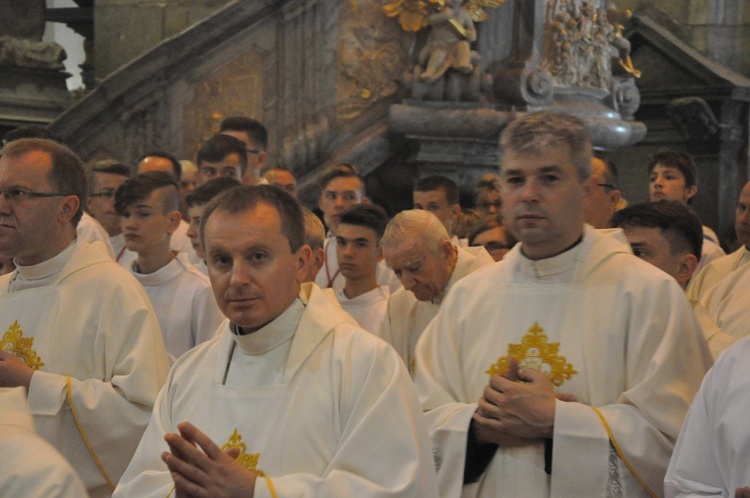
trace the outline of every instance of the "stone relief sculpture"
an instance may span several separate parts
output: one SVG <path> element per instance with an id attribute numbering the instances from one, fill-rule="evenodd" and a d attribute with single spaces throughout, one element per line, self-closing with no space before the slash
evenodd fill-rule
<path id="1" fill-rule="evenodd" d="M 59 70 L 63 68 L 62 62 L 66 56 L 61 46 L 55 43 L 42 42 L 45 25 L 44 12 L 45 14 L 45 0 L 0 0 L 0 64 L 22 67 Z"/>
<path id="2" fill-rule="evenodd" d="M 337 57 L 340 79 L 337 101 L 337 114 L 340 119 L 351 119 L 357 117 L 373 103 L 395 94 L 398 89 L 398 78 L 407 69 L 409 62 L 409 48 L 413 43 L 403 31 L 382 19 L 379 2 L 373 1 L 364 2 L 360 0 L 356 7 L 345 13 L 341 26 Z"/>
<path id="3" fill-rule="evenodd" d="M 419 51 L 417 63 L 411 74 L 412 97 L 419 100 L 426 96 L 434 100 L 478 100 L 481 72 L 479 67 L 481 60 L 479 52 L 471 50 L 471 44 L 476 41 L 477 35 L 475 23 L 487 20 L 487 14 L 483 8 L 496 8 L 504 4 L 506 0 L 395 0 L 383 6 L 383 11 L 389 17 L 397 17 L 403 30 L 416 32 L 424 28 L 430 28 L 424 47 Z M 447 73 L 453 71 L 467 76 L 463 80 Z"/>
<path id="4" fill-rule="evenodd" d="M 630 42 L 622 36 L 623 26 L 617 22 L 613 25 L 614 19 L 621 20 L 629 18 L 631 11 L 618 11 L 611 1 L 604 7 L 591 0 L 553 0 L 547 4 L 546 25 L 545 55 L 542 67 L 551 74 L 555 85 L 566 87 L 587 87 L 607 90 L 611 88 L 613 75 L 612 58 L 619 58 L 619 67 L 631 76 L 639 78 L 640 74 L 633 66 L 630 57 Z"/>

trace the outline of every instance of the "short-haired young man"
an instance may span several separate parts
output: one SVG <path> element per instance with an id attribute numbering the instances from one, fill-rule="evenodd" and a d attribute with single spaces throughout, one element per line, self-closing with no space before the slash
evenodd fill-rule
<path id="1" fill-rule="evenodd" d="M 182 179 L 182 165 L 176 157 L 168 152 L 155 150 L 149 152 L 140 157 L 136 173 L 138 174 L 153 171 L 162 171 L 172 174 L 175 180 L 178 184 Z M 173 250 L 179 252 L 185 252 L 190 262 L 194 264 L 198 263 L 197 257 L 191 247 L 186 233 L 188 228 L 187 222 L 181 220 L 179 225 L 172 235 L 170 245 Z M 129 270 L 136 256 L 132 251 L 127 250 L 116 254 L 116 261 Z"/>
<path id="2" fill-rule="evenodd" d="M 387 302 L 390 291 L 386 285 L 377 285 L 377 265 L 384 258 L 379 244 L 388 222 L 388 216 L 381 207 L 371 204 L 359 204 L 350 207 L 342 213 L 336 237 L 336 249 L 339 268 L 345 280 L 344 288 L 336 291 L 336 296 L 343 309 L 351 315 L 363 329 L 379 335 L 387 307 Z"/>
<path id="3" fill-rule="evenodd" d="M 343 288 L 345 281 L 338 266 L 336 251 L 336 235 L 342 212 L 349 207 L 367 201 L 365 194 L 364 180 L 359 176 L 355 167 L 345 162 L 326 169 L 319 180 L 320 194 L 318 205 L 323 214 L 324 222 L 329 232 L 324 245 L 325 258 L 323 266 L 316 276 L 315 283 L 322 288 L 331 288 L 337 291 Z M 394 274 L 387 267 L 384 262 L 380 262 L 378 270 L 378 285 L 388 285 L 391 292 L 399 288 L 400 284 Z"/>
<path id="4" fill-rule="evenodd" d="M 196 164 L 198 168 L 198 185 L 220 176 L 231 177 L 240 181 L 247 166 L 248 156 L 243 142 L 235 137 L 219 133 L 213 136 L 202 143 L 196 155 Z"/>
<path id="5" fill-rule="evenodd" d="M 685 153 L 665 150 L 658 152 L 651 157 L 648 167 L 649 181 L 649 201 L 666 200 L 674 200 L 690 205 L 698 191 L 698 172 L 692 157 Z M 704 237 L 707 242 L 703 244 L 702 257 L 697 271 L 699 271 L 712 261 L 726 254 L 718 244 L 719 240 L 713 230 L 703 224 Z"/>
<path id="6" fill-rule="evenodd" d="M 207 275 L 207 267 L 205 261 L 205 255 L 202 242 L 200 236 L 200 226 L 203 213 L 207 205 L 214 197 L 227 190 L 241 185 L 240 181 L 231 177 L 217 177 L 199 186 L 186 196 L 186 203 L 188 207 L 188 218 L 189 226 L 187 234 L 193 249 L 200 260 L 196 267 L 202 274 Z"/>
<path id="7" fill-rule="evenodd" d="M 452 242 L 461 248 L 468 245 L 466 239 L 460 240 L 454 234 L 454 226 L 461 211 L 461 207 L 459 203 L 459 192 L 458 187 L 454 181 L 446 177 L 438 175 L 423 177 L 415 183 L 413 190 L 413 208 L 426 210 L 432 213 L 441 221 L 452 238 Z"/>
<path id="8" fill-rule="evenodd" d="M 634 256 L 621 232 L 590 229 L 583 221 L 583 201 L 590 187 L 592 145 L 585 123 L 566 113 L 540 112 L 521 115 L 503 130 L 500 141 L 503 214 L 511 230 L 520 241 L 502 260 L 461 279 L 449 293 L 417 344 L 415 381 L 433 438 L 442 496 L 459 496 L 463 492 L 479 498 L 502 496 L 640 496 L 659 494 L 675 437 L 692 398 L 711 363 L 710 353 L 683 291 L 671 277 Z"/>
<path id="9" fill-rule="evenodd" d="M 260 172 L 266 163 L 267 157 L 268 134 L 265 126 L 260 122 L 254 119 L 242 116 L 232 116 L 224 119 L 220 126 L 220 133 L 239 139 L 246 145 L 247 165 L 241 179 L 243 184 L 250 185 L 258 184 Z"/>
<path id="10" fill-rule="evenodd" d="M 155 308 L 167 351 L 173 360 L 195 346 L 209 339 L 224 319 L 214 300 L 208 278 L 193 267 L 184 255 L 179 255 L 170 249 L 170 237 L 180 222 L 178 186 L 172 175 L 161 171 L 153 171 L 137 175 L 124 182 L 116 192 L 115 206 L 122 219 L 122 227 L 127 248 L 138 255 L 131 268 L 132 273 L 145 288 Z"/>
<path id="11" fill-rule="evenodd" d="M 117 261 L 121 258 L 125 250 L 125 243 L 121 228 L 120 216 L 116 211 L 114 205 L 115 192 L 120 185 L 131 176 L 131 170 L 128 165 L 110 160 L 98 161 L 92 168 L 88 176 L 89 191 L 87 201 L 87 209 L 91 216 L 99 222 L 107 232 Z"/>
<path id="12" fill-rule="evenodd" d="M 632 205 L 614 213 L 611 221 L 612 227 L 622 228 L 634 254 L 672 276 L 684 290 L 685 289 L 699 263 L 704 239 L 700 218 L 694 213 L 690 207 L 677 201 L 662 200 L 653 202 Z M 716 359 L 720 353 L 733 344 L 737 340 L 722 331 L 709 316 L 704 306 L 697 301 L 690 300 L 702 329 L 713 358 Z"/>
<path id="13" fill-rule="evenodd" d="M 397 355 L 391 348 L 359 327 L 317 285 L 301 283 L 310 261 L 310 248 L 305 244 L 302 208 L 290 195 L 272 186 L 235 187 L 214 199 L 204 213 L 201 227 L 211 282 L 217 302 L 229 320 L 212 340 L 187 353 L 174 364 L 140 445 L 114 497 L 164 497 L 174 489 L 177 496 L 306 496 L 327 497 L 392 496 L 420 498 L 437 496 L 431 448 L 411 382 Z"/>

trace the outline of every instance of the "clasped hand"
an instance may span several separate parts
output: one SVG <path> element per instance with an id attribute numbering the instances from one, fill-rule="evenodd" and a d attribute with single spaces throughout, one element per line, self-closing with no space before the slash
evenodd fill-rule
<path id="1" fill-rule="evenodd" d="M 252 498 L 257 474 L 246 469 L 235 460 L 240 452 L 238 448 L 223 451 L 207 436 L 190 423 L 185 422 L 178 425 L 179 434 L 170 433 L 165 435 L 165 440 L 168 444 L 171 452 L 163 452 L 161 457 L 171 472 L 177 497 L 201 497 L 222 498 L 237 497 Z"/>
<path id="2" fill-rule="evenodd" d="M 502 375 L 492 375 L 478 403 L 478 408 L 473 416 L 472 423 L 477 440 L 482 443 L 494 443 L 503 446 L 514 446 L 526 444 L 532 439 L 552 438 L 553 434 L 556 398 L 553 385 L 545 375 L 537 370 L 527 369 L 519 372 L 517 360 L 511 356 L 509 371 Z M 565 401 L 575 400 L 571 397 L 560 397 Z"/>

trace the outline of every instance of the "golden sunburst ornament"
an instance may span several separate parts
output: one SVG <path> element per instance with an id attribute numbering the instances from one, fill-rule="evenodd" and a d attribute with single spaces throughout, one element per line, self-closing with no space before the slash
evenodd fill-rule
<path id="1" fill-rule="evenodd" d="M 32 348 L 33 344 L 34 338 L 23 338 L 23 331 L 17 321 L 15 321 L 6 331 L 0 341 L 0 350 L 11 352 L 21 359 L 32 369 L 37 370 L 44 365 L 36 351 Z"/>
<path id="2" fill-rule="evenodd" d="M 510 364 L 509 360 L 511 356 L 517 359 L 520 371 L 527 368 L 535 369 L 545 374 L 553 385 L 560 386 L 573 375 L 577 372 L 564 356 L 558 355 L 560 343 L 549 343 L 547 335 L 543 333 L 543 329 L 536 322 L 523 337 L 521 344 L 508 344 L 508 356 L 501 357 L 485 372 L 491 375 L 497 374 L 501 375 L 507 372 Z"/>
<path id="3" fill-rule="evenodd" d="M 240 448 L 240 453 L 236 459 L 243 467 L 257 474 L 262 477 L 264 477 L 265 473 L 257 468 L 259 461 L 260 453 L 248 454 L 246 444 L 242 441 L 242 437 L 238 432 L 236 427 L 233 432 L 229 437 L 226 443 L 223 444 L 221 448 L 223 451 L 234 448 Z"/>

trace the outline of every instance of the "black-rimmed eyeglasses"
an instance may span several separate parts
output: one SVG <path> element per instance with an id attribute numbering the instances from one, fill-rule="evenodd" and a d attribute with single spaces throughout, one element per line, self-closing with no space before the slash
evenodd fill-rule
<path id="1" fill-rule="evenodd" d="M 15 188 L 10 188 L 8 189 L 0 189 L 0 196 L 5 197 L 6 201 L 10 203 L 35 198 L 66 197 L 73 194 L 68 194 L 56 192 L 36 192 Z"/>

